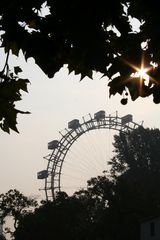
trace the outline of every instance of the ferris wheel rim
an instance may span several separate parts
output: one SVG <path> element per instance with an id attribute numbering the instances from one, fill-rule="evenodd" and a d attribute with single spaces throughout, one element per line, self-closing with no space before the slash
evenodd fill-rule
<path id="1" fill-rule="evenodd" d="M 70 129 L 65 128 L 65 134 L 61 132 L 59 132 L 61 136 L 61 138 L 58 145 L 46 159 L 48 160 L 47 168 L 48 176 L 45 180 L 45 186 L 44 191 L 45 189 L 46 200 L 54 200 L 55 198 L 56 192 L 60 192 L 61 190 L 61 174 L 64 161 L 67 154 L 69 150 L 73 144 L 80 136 L 89 131 L 95 130 L 98 129 L 112 129 L 117 131 L 126 133 L 135 129 L 143 125 L 141 125 L 132 121 L 130 121 L 122 125 L 122 121 L 123 117 L 119 117 L 117 113 L 117 111 L 115 116 L 111 116 L 110 113 L 107 117 L 105 114 L 105 117 L 98 120 L 94 117 L 93 117 L 89 113 L 90 118 L 87 122 L 84 117 L 82 117 L 83 121 L 79 125 L 77 128 L 68 130 Z"/>

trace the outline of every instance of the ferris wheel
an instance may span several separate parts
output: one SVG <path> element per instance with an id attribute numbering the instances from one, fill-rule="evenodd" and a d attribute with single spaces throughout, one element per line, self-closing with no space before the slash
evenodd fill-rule
<path id="1" fill-rule="evenodd" d="M 91 156 L 93 152 L 93 147 L 84 157 L 83 151 L 88 144 L 84 143 L 80 145 L 80 150 L 77 155 L 71 158 L 71 154 L 73 154 L 72 147 L 78 143 L 79 143 L 82 137 L 87 138 L 86 134 L 91 132 L 95 132 L 99 131 L 101 135 L 102 130 L 114 130 L 126 133 L 138 128 L 141 124 L 134 123 L 132 114 L 128 114 L 122 117 L 119 117 L 117 112 L 113 114 L 106 115 L 105 111 L 101 110 L 93 115 L 89 114 L 82 118 L 82 122 L 77 119 L 74 119 L 68 123 L 68 128 L 65 128 L 63 131 L 59 132 L 61 137 L 60 140 L 54 140 L 48 143 L 48 149 L 53 152 L 44 158 L 47 160 L 47 168 L 37 173 L 37 179 L 45 179 L 45 184 L 44 189 L 47 201 L 50 200 L 54 200 L 56 193 L 62 191 L 66 191 L 67 187 L 63 188 L 62 186 L 64 181 L 69 187 L 69 181 L 63 179 L 65 170 L 68 162 L 74 163 L 75 164 L 74 168 L 70 169 L 70 173 L 74 174 L 74 178 L 72 175 L 70 181 L 73 185 L 76 183 L 76 179 L 78 179 L 78 173 L 79 175 L 80 182 L 84 184 L 84 183 L 80 177 L 84 174 L 80 170 L 80 158 L 83 159 L 83 168 L 87 171 L 95 165 L 95 168 L 97 171 L 98 167 Z M 105 147 L 102 144 L 100 138 L 97 138 L 97 132 L 96 134 L 96 138 L 100 144 L 102 151 Z M 88 157 L 91 167 L 86 165 L 86 160 Z M 103 171 L 107 167 L 103 165 L 101 169 Z M 93 145 L 93 139 L 92 139 L 89 145 Z M 105 132 L 103 137 L 107 138 Z M 86 177 L 85 181 L 86 183 L 88 179 Z M 81 184 L 80 188 L 84 188 Z M 106 159 L 104 164 L 106 165 Z M 74 186 L 74 192 L 76 189 Z M 107 152 L 109 149 L 107 147 Z M 77 163 L 75 163 L 77 159 Z"/>

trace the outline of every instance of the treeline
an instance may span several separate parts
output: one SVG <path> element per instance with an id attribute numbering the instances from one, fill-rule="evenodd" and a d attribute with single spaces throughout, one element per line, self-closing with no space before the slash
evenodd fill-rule
<path id="1" fill-rule="evenodd" d="M 89 180 L 87 190 L 83 189 L 69 196 L 64 192 L 57 193 L 55 200 L 52 202 L 43 202 L 40 206 L 35 207 L 34 211 L 21 211 L 19 215 L 15 213 L 16 227 L 12 235 L 15 240 L 43 240 L 65 239 L 76 240 L 126 240 L 140 240 L 140 228 L 141 222 L 144 218 L 156 215 L 160 215 L 160 190 L 159 186 L 160 182 L 160 131 L 157 129 L 145 129 L 141 127 L 127 134 L 121 133 L 115 136 L 114 149 L 114 155 L 109 163 L 111 167 L 109 172 L 101 176 L 96 177 Z M 30 204 L 36 206 L 34 201 Z"/>

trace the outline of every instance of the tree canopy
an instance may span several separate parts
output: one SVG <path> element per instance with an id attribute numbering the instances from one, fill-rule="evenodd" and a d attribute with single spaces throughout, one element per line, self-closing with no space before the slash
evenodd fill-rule
<path id="1" fill-rule="evenodd" d="M 6 61 L 4 67 L 0 73 L 0 120 L 1 122 L 0 127 L 5 131 L 13 130 L 18 131 L 16 127 L 16 119 L 17 113 L 23 113 L 15 108 L 15 101 L 19 101 L 21 98 L 20 90 L 27 91 L 27 86 L 28 80 L 19 78 L 18 73 L 22 70 L 17 66 L 10 70 L 8 59 L 10 54 L 19 55 L 20 51 L 23 52 L 25 59 L 34 58 L 36 63 L 50 79 L 66 64 L 69 71 L 81 75 L 81 79 L 87 76 L 91 78 L 94 71 L 102 73 L 102 75 L 107 77 L 110 95 L 114 95 L 118 93 L 122 95 L 122 104 L 126 104 L 129 94 L 133 101 L 139 97 L 146 97 L 153 94 L 153 100 L 156 104 L 160 102 L 160 78 L 159 63 L 160 58 L 159 39 L 160 33 L 159 26 L 160 20 L 158 0 L 137 0 L 133 1 L 129 0 L 92 1 L 38 0 L 27 1 L 23 0 L 2 0 L 0 4 L 0 13 L 1 47 L 4 48 L 6 55 Z M 144 67 L 148 75 L 147 80 L 141 73 L 137 76 L 135 73 Z M 131 23 L 131 19 L 137 19 L 139 26 L 136 31 Z"/>
<path id="2" fill-rule="evenodd" d="M 64 238 L 70 239 L 103 240 L 107 239 L 112 240 L 129 240 L 140 240 L 140 225 L 142 220 L 147 217 L 160 215 L 160 191 L 159 187 L 160 181 L 160 166 L 159 162 L 160 156 L 159 146 L 160 136 L 160 131 L 157 129 L 145 129 L 141 127 L 128 134 L 123 133 L 115 137 L 115 154 L 111 161 L 111 172 L 104 175 L 95 177 L 89 180 L 87 189 L 82 189 L 69 196 L 63 192 L 58 193 L 54 201 L 45 203 L 38 208 L 32 213 L 25 214 L 20 220 L 14 234 L 15 240 L 24 239 L 44 239 L 48 240 L 53 239 L 65 239 Z M 122 149 L 122 143 L 124 147 Z"/>
<path id="3" fill-rule="evenodd" d="M 160 169 L 160 150 L 158 146 L 159 146 L 160 142 L 160 130 L 158 129 L 146 129 L 142 127 L 139 127 L 139 128 L 132 131 L 128 133 L 120 133 L 120 135 L 116 135 L 114 136 L 115 140 L 113 144 L 114 148 L 114 155 L 110 162 L 109 163 L 111 166 L 111 172 L 113 176 L 116 175 L 114 176 L 130 171 L 138 171 L 139 169 L 142 171 L 147 171 L 153 173 L 153 174 L 157 172 L 157 174 L 159 173 Z"/>
<path id="4" fill-rule="evenodd" d="M 0 222 L 1 224 L 5 224 L 7 217 L 9 217 L 13 218 L 13 222 L 14 228 L 15 230 L 17 228 L 18 222 L 26 213 L 32 212 L 35 207 L 39 205 L 35 199 L 24 196 L 22 193 L 15 189 L 12 189 L 7 192 L 3 194 L 0 194 Z M 12 237 L 13 232 L 8 228 L 9 227 L 5 228 L 5 233 L 9 233 Z"/>

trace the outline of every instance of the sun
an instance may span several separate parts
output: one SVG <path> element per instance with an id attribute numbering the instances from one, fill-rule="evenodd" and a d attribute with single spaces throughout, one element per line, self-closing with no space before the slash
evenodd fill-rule
<path id="1" fill-rule="evenodd" d="M 140 77 L 142 79 L 148 79 L 149 75 L 148 77 L 147 71 L 148 73 L 148 68 L 146 68 L 140 67 L 142 68 L 138 69 L 136 73 L 137 77 Z"/>
<path id="2" fill-rule="evenodd" d="M 138 78 L 148 80 L 149 76 L 147 73 L 148 72 L 148 68 L 144 68 L 143 67 L 139 68 L 135 68 L 136 72 L 132 73 L 131 76 L 131 77 L 136 78 Z"/>
<path id="3" fill-rule="evenodd" d="M 138 71 L 138 75 L 141 77 L 144 77 L 146 75 L 147 69 L 146 68 L 142 68 Z"/>

